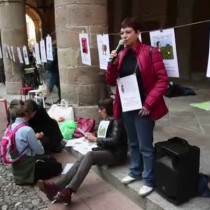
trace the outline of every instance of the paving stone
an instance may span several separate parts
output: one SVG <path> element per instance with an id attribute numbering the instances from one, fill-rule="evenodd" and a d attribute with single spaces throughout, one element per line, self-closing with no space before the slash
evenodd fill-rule
<path id="1" fill-rule="evenodd" d="M 7 204 L 6 206 L 5 204 L 3 207 L 2 205 L 2 210 L 7 210 L 8 208 Z"/>

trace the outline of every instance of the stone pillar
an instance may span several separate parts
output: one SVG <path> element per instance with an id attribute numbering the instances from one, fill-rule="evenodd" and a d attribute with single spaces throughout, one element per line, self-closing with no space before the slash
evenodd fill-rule
<path id="1" fill-rule="evenodd" d="M 104 76 L 102 72 L 99 68 L 96 35 L 97 34 L 107 33 L 107 0 L 86 0 L 78 1 L 74 0 L 70 1 L 65 0 L 55 0 L 55 14 L 56 32 L 58 52 L 58 56 L 60 76 L 62 93 L 62 97 L 68 99 L 72 103 L 84 110 L 83 115 L 90 115 L 90 110 L 86 112 L 88 106 L 94 106 L 97 104 L 100 97 L 105 94 L 104 91 L 105 84 L 104 83 Z M 79 44 L 79 34 L 83 31 L 89 34 L 90 46 L 92 65 L 88 66 L 81 63 L 81 56 Z"/>
<path id="2" fill-rule="evenodd" d="M 191 56 L 191 50 L 192 44 L 191 46 L 192 33 L 192 29 L 189 25 L 188 27 L 184 27 L 178 28 L 176 30 L 177 53 L 178 58 L 180 75 L 180 79 L 186 80 L 190 80 L 191 78 L 191 66 L 190 62 Z M 194 1 L 190 0 L 178 0 L 178 7 L 177 5 L 178 13 L 178 17 L 176 23 L 176 25 L 180 25 L 189 23 L 193 22 L 193 7 Z"/>
<path id="3" fill-rule="evenodd" d="M 26 25 L 25 14 L 25 0 L 0 0 L 0 28 L 1 32 L 2 46 L 6 45 L 15 47 L 20 46 L 26 45 L 27 41 Z M 4 64 L 6 80 L 6 89 L 8 94 L 14 94 L 19 93 L 20 87 L 22 85 L 21 80 L 20 66 L 16 56 L 16 62 L 14 62 L 8 59 L 4 56 Z"/>

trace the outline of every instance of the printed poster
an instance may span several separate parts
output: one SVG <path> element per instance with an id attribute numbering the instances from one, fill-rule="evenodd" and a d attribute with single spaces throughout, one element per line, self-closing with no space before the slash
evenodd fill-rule
<path id="1" fill-rule="evenodd" d="M 207 72 L 206 77 L 210 77 L 210 39 L 209 42 L 209 52 L 208 61 Z"/>
<path id="2" fill-rule="evenodd" d="M 23 48 L 23 56 L 25 64 L 25 65 L 29 65 L 29 58 L 27 48 L 25 45 Z"/>
<path id="3" fill-rule="evenodd" d="M 163 60 L 164 63 L 169 77 L 179 77 L 179 71 L 177 57 L 176 46 L 174 29 L 172 27 L 171 29 L 167 29 L 162 31 L 156 31 L 150 32 L 150 36 L 151 44 L 152 46 L 157 48 L 160 52 L 162 54 Z"/>
<path id="4" fill-rule="evenodd" d="M 51 36 L 48 35 L 46 38 L 46 46 L 47 60 L 53 61 L 53 55 L 52 44 L 52 40 Z"/>
<path id="5" fill-rule="evenodd" d="M 17 50 L 19 61 L 22 65 L 24 63 L 23 60 L 23 59 L 20 47 L 17 47 Z"/>
<path id="6" fill-rule="evenodd" d="M 109 59 L 110 53 L 109 42 L 109 38 L 108 34 L 103 34 L 105 35 L 97 35 L 97 43 L 99 58 L 100 69 L 107 70 L 107 67 Z"/>
<path id="7" fill-rule="evenodd" d="M 6 45 L 4 45 L 4 50 L 6 58 L 9 59 L 9 55 L 8 50 Z"/>
<path id="8" fill-rule="evenodd" d="M 89 38 L 87 33 L 81 33 L 83 34 L 79 34 L 79 38 L 80 46 L 81 53 L 82 63 L 87 65 L 91 65 L 90 49 L 89 42 Z"/>
<path id="9" fill-rule="evenodd" d="M 13 61 L 15 62 L 15 60 L 14 49 L 12 45 L 11 48 L 11 52 Z"/>
<path id="10" fill-rule="evenodd" d="M 39 48 L 39 44 L 37 42 L 35 45 L 35 54 L 36 64 L 41 64 L 40 52 Z"/>
<path id="11" fill-rule="evenodd" d="M 43 39 L 40 41 L 40 45 L 41 57 L 41 61 L 44 63 L 48 62 L 47 61 L 46 53 L 45 46 L 45 42 Z"/>
<path id="12" fill-rule="evenodd" d="M 4 58 L 3 57 L 2 53 L 2 49 L 0 45 L 0 59 Z"/>
<path id="13" fill-rule="evenodd" d="M 100 122 L 97 133 L 97 137 L 101 138 L 105 138 L 107 134 L 108 126 L 109 128 L 110 121 L 107 121 L 104 120 L 100 121 Z"/>
<path id="14" fill-rule="evenodd" d="M 11 48 L 10 46 L 7 46 L 7 50 L 9 57 L 9 59 L 12 59 L 12 55 Z"/>

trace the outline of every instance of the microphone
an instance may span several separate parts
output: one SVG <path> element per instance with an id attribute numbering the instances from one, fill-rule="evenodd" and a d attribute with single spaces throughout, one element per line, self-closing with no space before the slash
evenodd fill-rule
<path id="1" fill-rule="evenodd" d="M 117 54 L 123 49 L 121 47 L 124 45 L 124 41 L 122 40 L 120 40 L 115 50 Z M 111 64 L 113 64 L 114 60 L 117 58 L 115 57 L 111 58 L 109 60 L 110 65 Z"/>

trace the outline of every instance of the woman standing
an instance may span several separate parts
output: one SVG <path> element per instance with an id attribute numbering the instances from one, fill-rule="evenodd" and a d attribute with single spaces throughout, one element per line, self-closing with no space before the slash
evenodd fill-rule
<path id="1" fill-rule="evenodd" d="M 142 176 L 144 183 L 143 187 L 139 190 L 139 195 L 143 196 L 148 194 L 152 191 L 154 186 L 153 165 L 154 158 L 153 133 L 155 121 L 164 116 L 168 111 L 163 98 L 163 95 L 167 88 L 168 83 L 168 79 L 164 64 L 160 53 L 156 48 L 143 44 L 139 40 L 139 30 L 140 26 L 138 20 L 134 18 L 126 18 L 121 25 L 121 38 L 125 46 L 123 50 L 117 55 L 116 51 L 112 51 L 109 59 L 113 61 L 108 65 L 108 69 L 106 73 L 106 78 L 109 85 L 114 86 L 117 84 L 117 88 L 114 109 L 114 114 L 116 119 L 122 117 L 125 125 L 128 137 L 131 156 L 129 174 L 122 181 L 122 183 L 127 184 L 138 179 Z M 122 84 L 124 88 L 123 94 L 121 88 Z"/>

